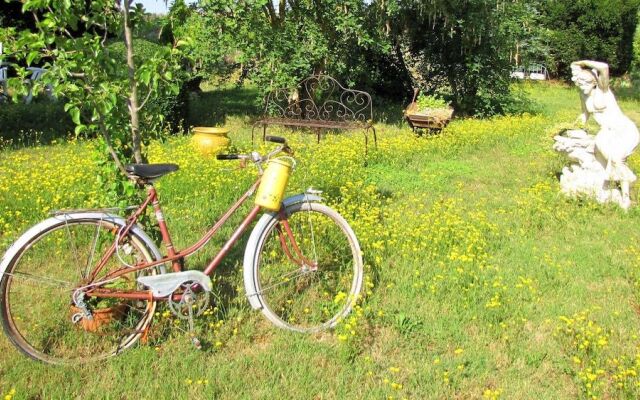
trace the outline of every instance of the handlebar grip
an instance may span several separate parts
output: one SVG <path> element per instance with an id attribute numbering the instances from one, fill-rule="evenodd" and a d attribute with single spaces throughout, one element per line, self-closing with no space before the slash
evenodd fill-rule
<path id="1" fill-rule="evenodd" d="M 240 159 L 240 156 L 237 154 L 217 154 L 216 157 L 217 160 L 235 160 Z"/>
<path id="2" fill-rule="evenodd" d="M 269 136 L 265 136 L 265 140 L 270 142 L 284 144 L 286 143 L 286 139 L 282 137 L 267 135 Z"/>

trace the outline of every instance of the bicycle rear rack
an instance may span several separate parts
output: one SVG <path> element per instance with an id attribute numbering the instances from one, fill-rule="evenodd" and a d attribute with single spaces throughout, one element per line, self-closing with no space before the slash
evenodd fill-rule
<path id="1" fill-rule="evenodd" d="M 118 207 L 102 208 L 96 208 L 74 209 L 69 209 L 53 210 L 49 212 L 49 216 L 58 216 L 71 214 L 78 213 L 88 213 L 92 212 L 111 213 L 126 212 L 134 210 L 138 208 L 138 206 L 128 206 L 123 208 Z"/>

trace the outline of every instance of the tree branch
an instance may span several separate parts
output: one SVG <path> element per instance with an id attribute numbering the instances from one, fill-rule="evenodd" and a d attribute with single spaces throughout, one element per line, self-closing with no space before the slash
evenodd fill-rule
<path id="1" fill-rule="evenodd" d="M 153 93 L 153 90 L 149 90 L 149 91 L 146 96 L 142 103 L 137 107 L 137 111 L 140 111 L 145 105 L 150 98 L 152 93 Z"/>
<path id="2" fill-rule="evenodd" d="M 32 11 L 32 14 L 37 25 L 40 23 L 39 19 L 35 11 Z"/>
<path id="3" fill-rule="evenodd" d="M 107 46 L 105 45 L 108 38 L 108 26 L 107 19 L 105 19 L 104 25 L 102 28 L 104 31 L 103 37 L 101 41 L 101 46 L 103 47 Z"/>
<path id="4" fill-rule="evenodd" d="M 107 128 L 104 122 L 104 117 L 100 112 L 99 116 L 99 120 L 100 130 L 102 134 L 106 144 L 108 151 L 112 157 L 115 163 L 118 168 L 123 174 L 123 175 L 127 176 L 126 170 L 123 164 L 117 154 L 112 144 L 111 138 Z"/>

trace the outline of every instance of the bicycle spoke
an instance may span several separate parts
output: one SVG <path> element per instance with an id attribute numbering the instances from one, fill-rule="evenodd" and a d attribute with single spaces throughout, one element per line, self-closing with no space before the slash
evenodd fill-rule
<path id="1" fill-rule="evenodd" d="M 74 290 L 74 284 L 70 282 L 57 279 L 53 278 L 48 278 L 42 277 L 27 273 L 21 272 L 16 273 L 6 273 L 4 274 L 13 278 L 21 278 L 47 284 L 51 286 L 55 286 L 68 289 L 67 290 Z"/>
<path id="2" fill-rule="evenodd" d="M 93 264 L 93 260 L 100 231 L 101 224 L 97 224 L 96 228 L 96 232 L 92 246 L 89 259 L 86 264 L 83 272 L 81 276 L 83 278 L 81 279 L 86 279 L 88 275 L 89 269 Z"/>
<path id="3" fill-rule="evenodd" d="M 68 247 L 74 246 L 71 250 L 72 250 L 74 254 L 75 260 L 79 261 L 80 260 L 79 251 L 76 242 L 77 241 L 73 238 L 69 228 L 68 221 L 65 215 L 65 226 L 69 241 Z M 82 272 L 83 271 L 79 270 L 80 278 L 82 278 Z"/>
<path id="4" fill-rule="evenodd" d="M 270 285 L 265 288 L 262 288 L 260 292 L 261 294 L 267 292 L 272 289 L 281 285 L 286 284 L 290 282 L 292 278 L 296 278 L 307 275 L 312 273 L 316 273 L 318 271 L 313 271 L 309 270 L 305 271 L 299 268 L 299 269 L 285 274 L 274 280 L 279 281 L 279 282 Z"/>
<path id="5" fill-rule="evenodd" d="M 317 265 L 318 259 L 316 246 L 315 239 L 315 234 L 313 226 L 313 222 L 311 218 L 311 213 L 307 213 L 307 220 L 309 224 L 309 227 L 313 252 L 314 256 L 313 260 Z M 304 231 L 303 234 L 304 236 Z"/>

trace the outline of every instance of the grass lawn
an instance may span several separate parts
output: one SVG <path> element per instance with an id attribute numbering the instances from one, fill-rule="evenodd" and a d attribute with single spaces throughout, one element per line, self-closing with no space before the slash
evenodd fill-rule
<path id="1" fill-rule="evenodd" d="M 418 137 L 386 109 L 375 110 L 387 122 L 378 124 L 378 148 L 370 147 L 366 167 L 364 162 L 364 139 L 362 133 L 328 134 L 318 145 L 313 136 L 273 128 L 269 133 L 287 135 L 299 161 L 287 191 L 293 195 L 311 186 L 323 190 L 328 203 L 340 211 L 353 227 L 364 251 L 366 296 L 354 313 L 333 332 L 307 336 L 275 329 L 259 313 L 251 310 L 244 296 L 241 268 L 244 241 L 234 250 L 215 277 L 217 306 L 197 321 L 198 336 L 208 345 L 200 352 L 191 346 L 184 325 L 162 307 L 156 314 L 150 341 L 105 362 L 76 366 L 54 367 L 33 362 L 14 349 L 5 336 L 0 337 L 0 396 L 30 399 L 61 398 L 181 398 L 262 399 L 285 398 L 324 399 L 362 398 L 403 399 L 511 399 L 640 398 L 639 300 L 640 290 L 640 209 L 636 204 L 628 211 L 560 195 L 557 175 L 567 162 L 550 148 L 559 125 L 573 122 L 580 109 L 578 91 L 556 83 L 524 86 L 538 106 L 539 113 L 482 120 L 454 120 L 441 134 Z M 93 143 L 80 141 L 0 152 L 0 242 L 2 251 L 28 227 L 55 209 L 103 206 L 95 176 L 95 151 Z M 254 178 L 254 171 L 199 156 L 193 151 L 188 137 L 175 137 L 149 147 L 152 162 L 177 162 L 181 169 L 157 183 L 176 247 L 191 245 Z M 257 111 L 247 90 L 205 92 L 192 110 L 191 119 L 195 124 L 224 123 L 231 129 L 232 145 L 242 152 L 251 149 L 250 116 Z M 210 242 L 202 253 L 188 259 L 188 268 L 204 268 L 231 229 Z M 619 104 L 639 124 L 639 101 L 620 97 Z M 636 173 L 640 172 L 640 156 L 636 155 L 629 162 Z M 631 195 L 638 202 L 638 184 Z"/>

